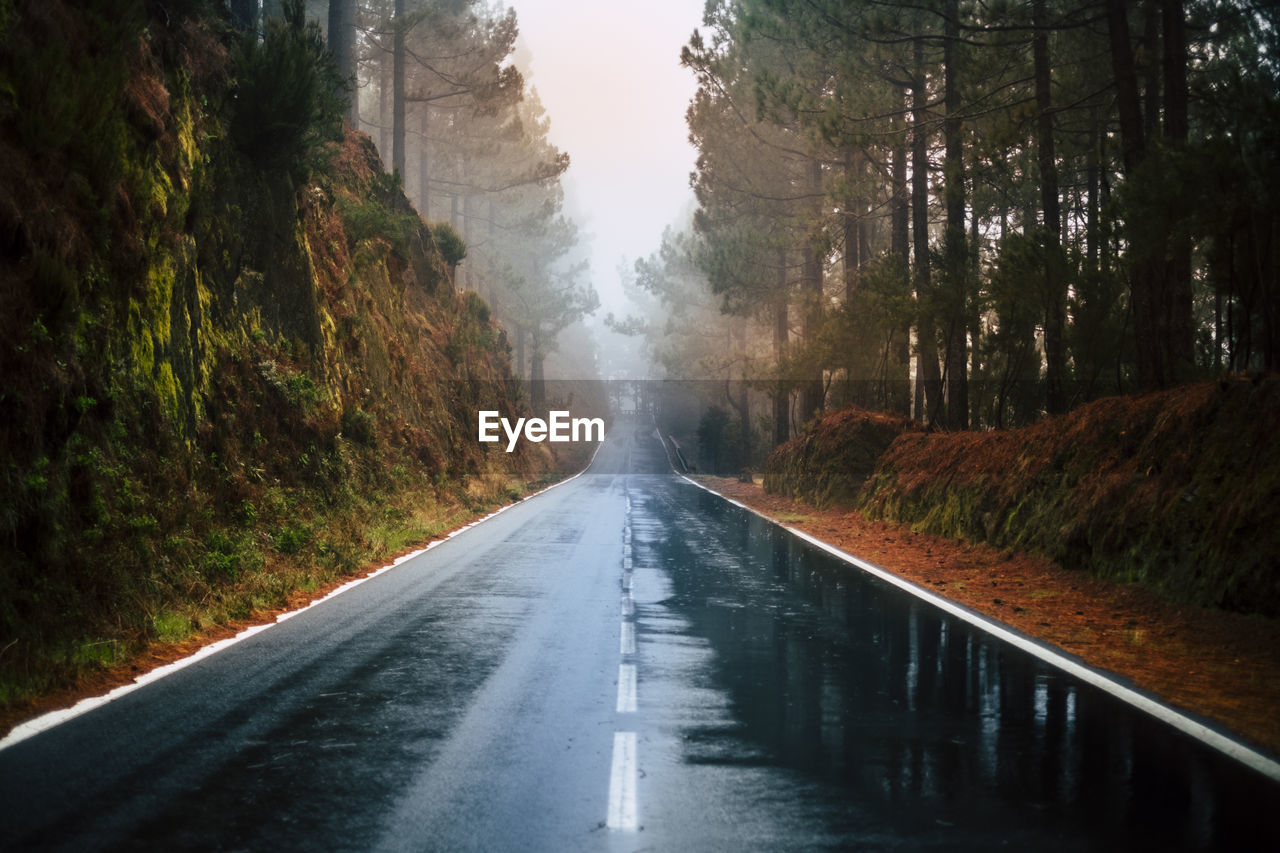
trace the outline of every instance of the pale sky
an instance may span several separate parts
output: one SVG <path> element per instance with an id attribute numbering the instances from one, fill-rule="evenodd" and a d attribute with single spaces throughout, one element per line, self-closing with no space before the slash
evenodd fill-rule
<path id="1" fill-rule="evenodd" d="M 692 74 L 679 65 L 679 53 L 701 21 L 704 0 L 505 0 L 517 13 L 523 45 L 533 57 L 530 66 L 520 65 L 545 106 L 551 122 L 550 140 L 572 158 L 564 183 L 567 199 L 582 230 L 593 235 L 591 261 L 593 282 L 604 306 L 597 314 L 624 311 L 615 269 L 622 255 L 633 261 L 658 249 L 663 228 L 678 217 L 691 198 L 688 179 L 697 155 L 688 140 L 684 115 L 695 88 Z"/>

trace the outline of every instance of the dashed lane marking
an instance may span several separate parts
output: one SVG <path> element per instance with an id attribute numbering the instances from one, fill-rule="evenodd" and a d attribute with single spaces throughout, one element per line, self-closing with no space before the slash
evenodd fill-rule
<path id="1" fill-rule="evenodd" d="M 635 713 L 637 708 L 637 695 L 636 668 L 634 664 L 624 664 L 619 665 L 617 704 L 616 709 L 618 713 Z"/>
<path id="2" fill-rule="evenodd" d="M 609 790 L 609 803 L 607 825 L 612 830 L 635 830 L 638 824 L 637 815 L 636 781 L 637 777 L 636 742 L 636 732 L 615 732 L 614 739 L 611 774 Z"/>

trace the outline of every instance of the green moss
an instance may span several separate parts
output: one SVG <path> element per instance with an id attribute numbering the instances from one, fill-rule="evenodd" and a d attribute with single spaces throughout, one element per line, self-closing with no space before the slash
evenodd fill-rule
<path id="1" fill-rule="evenodd" d="M 78 668 L 102 668 L 109 667 L 123 660 L 126 652 L 124 644 L 117 640 L 111 639 L 87 640 L 73 649 L 71 656 L 71 662 Z"/>
<path id="2" fill-rule="evenodd" d="M 156 614 L 152 619 L 152 628 L 153 634 L 158 641 L 164 643 L 173 643 L 181 641 L 190 636 L 192 629 L 192 624 L 189 618 L 181 614 L 169 611 Z"/>

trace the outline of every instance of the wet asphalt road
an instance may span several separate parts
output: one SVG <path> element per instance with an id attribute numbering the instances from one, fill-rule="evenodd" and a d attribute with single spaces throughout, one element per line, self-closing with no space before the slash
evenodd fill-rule
<path id="1" fill-rule="evenodd" d="M 86 715 L 0 751 L 0 850 L 731 850 L 888 849 L 985 850 L 1280 849 L 1280 786 L 977 630 L 856 571 L 670 473 L 652 424 L 618 422 L 589 473 L 490 519 L 392 571 Z"/>

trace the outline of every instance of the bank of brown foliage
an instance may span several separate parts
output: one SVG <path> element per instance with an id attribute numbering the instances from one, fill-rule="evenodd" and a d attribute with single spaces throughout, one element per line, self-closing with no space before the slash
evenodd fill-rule
<path id="1" fill-rule="evenodd" d="M 1280 376 L 1233 377 L 1140 396 L 1106 398 L 1026 428 L 991 433 L 903 431 L 880 456 L 873 475 L 852 501 L 869 517 L 908 522 L 918 530 L 1040 553 L 1065 567 L 1090 571 L 1098 576 L 1142 582 L 1178 600 L 1273 616 L 1280 615 L 1280 445 L 1273 439 L 1280 427 Z M 818 455 L 805 471 L 816 481 L 833 476 L 825 468 L 842 464 L 839 449 Z"/>
<path id="2" fill-rule="evenodd" d="M 769 493 L 806 501 L 820 507 L 855 504 L 866 481 L 872 476 L 881 457 L 902 433 L 919 429 L 910 421 L 901 417 L 851 406 L 824 414 L 810 429 L 774 450 L 766 464 L 763 483 Z"/>

